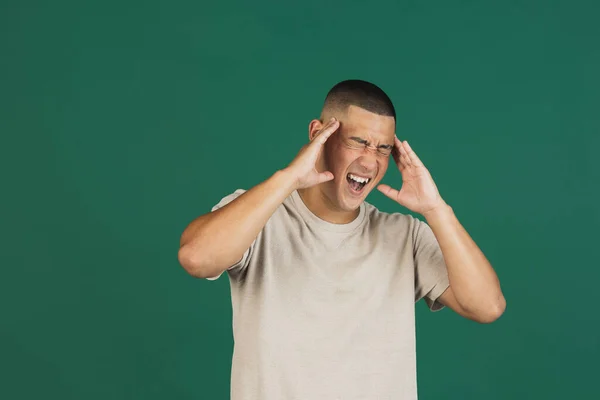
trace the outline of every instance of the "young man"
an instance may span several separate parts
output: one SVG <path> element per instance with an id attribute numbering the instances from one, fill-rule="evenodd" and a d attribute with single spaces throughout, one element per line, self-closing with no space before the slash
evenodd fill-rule
<path id="1" fill-rule="evenodd" d="M 208 213 L 191 222 L 182 234 L 179 260 L 186 271 L 198 278 L 217 279 L 225 270 L 230 278 L 233 311 L 234 349 L 231 383 L 231 400 L 416 399 L 415 302 L 422 298 L 434 312 L 446 306 L 465 317 L 483 323 L 493 322 L 504 312 L 505 304 L 497 276 L 486 258 L 458 221 L 451 208 L 441 197 L 429 172 L 406 141 L 399 140 L 395 134 L 395 110 L 388 96 L 377 86 L 361 80 L 348 80 L 336 84 L 327 95 L 320 118 L 309 123 L 309 141 L 290 164 L 248 191 L 240 189 L 227 196 Z M 382 212 L 364 200 L 374 187 L 404 207 L 423 216 L 427 223 L 406 214 Z M 388 167 L 391 155 L 404 181 L 399 191 L 379 183 Z"/>

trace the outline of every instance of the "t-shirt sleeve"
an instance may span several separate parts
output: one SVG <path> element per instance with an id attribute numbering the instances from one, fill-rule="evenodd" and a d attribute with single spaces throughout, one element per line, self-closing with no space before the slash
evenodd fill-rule
<path id="1" fill-rule="evenodd" d="M 249 262 L 250 257 L 253 251 L 256 242 L 256 238 L 249 248 L 245 252 L 240 260 L 228 268 L 228 271 L 231 271 L 235 269 L 242 269 L 246 268 Z M 223 207 L 243 194 L 246 191 L 243 189 L 237 189 L 236 191 L 226 196 L 219 201 L 219 203 L 212 207 L 211 212 L 213 212 Z M 212 281 L 216 280 L 223 274 L 221 273 L 214 277 L 205 278 Z"/>
<path id="2" fill-rule="evenodd" d="M 449 287 L 449 282 L 446 264 L 438 242 L 432 230 L 427 223 L 415 218 L 416 223 L 413 236 L 414 246 L 415 284 L 415 303 L 423 297 L 431 311 L 438 311 L 445 307 L 438 300 L 439 296 Z"/>

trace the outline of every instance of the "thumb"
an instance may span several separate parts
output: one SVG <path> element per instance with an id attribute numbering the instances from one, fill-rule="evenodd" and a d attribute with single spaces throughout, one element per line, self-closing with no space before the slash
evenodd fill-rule
<path id="1" fill-rule="evenodd" d="M 334 174 L 328 171 L 324 171 L 326 172 L 319 173 L 318 178 L 318 184 L 326 182 L 331 180 L 334 179 Z"/>
<path id="2" fill-rule="evenodd" d="M 384 184 L 377 185 L 377 189 L 386 196 L 391 199 L 395 201 L 397 201 L 398 196 L 399 192 L 388 185 Z"/>

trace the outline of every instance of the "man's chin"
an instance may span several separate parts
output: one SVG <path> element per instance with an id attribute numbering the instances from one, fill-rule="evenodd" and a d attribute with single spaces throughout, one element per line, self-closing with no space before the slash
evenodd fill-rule
<path id="1" fill-rule="evenodd" d="M 346 184 L 340 191 L 340 195 L 339 202 L 342 207 L 345 211 L 353 211 L 359 208 L 361 204 L 372 190 L 370 183 L 366 186 L 360 191 L 354 191 L 350 186 Z"/>

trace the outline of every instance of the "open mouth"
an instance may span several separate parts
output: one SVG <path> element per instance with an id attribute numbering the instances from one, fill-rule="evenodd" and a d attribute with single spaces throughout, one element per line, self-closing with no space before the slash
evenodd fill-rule
<path id="1" fill-rule="evenodd" d="M 350 172 L 347 176 L 347 180 L 349 184 L 351 189 L 356 193 L 361 193 L 364 188 L 371 180 L 371 178 L 362 177 L 351 173 Z"/>

